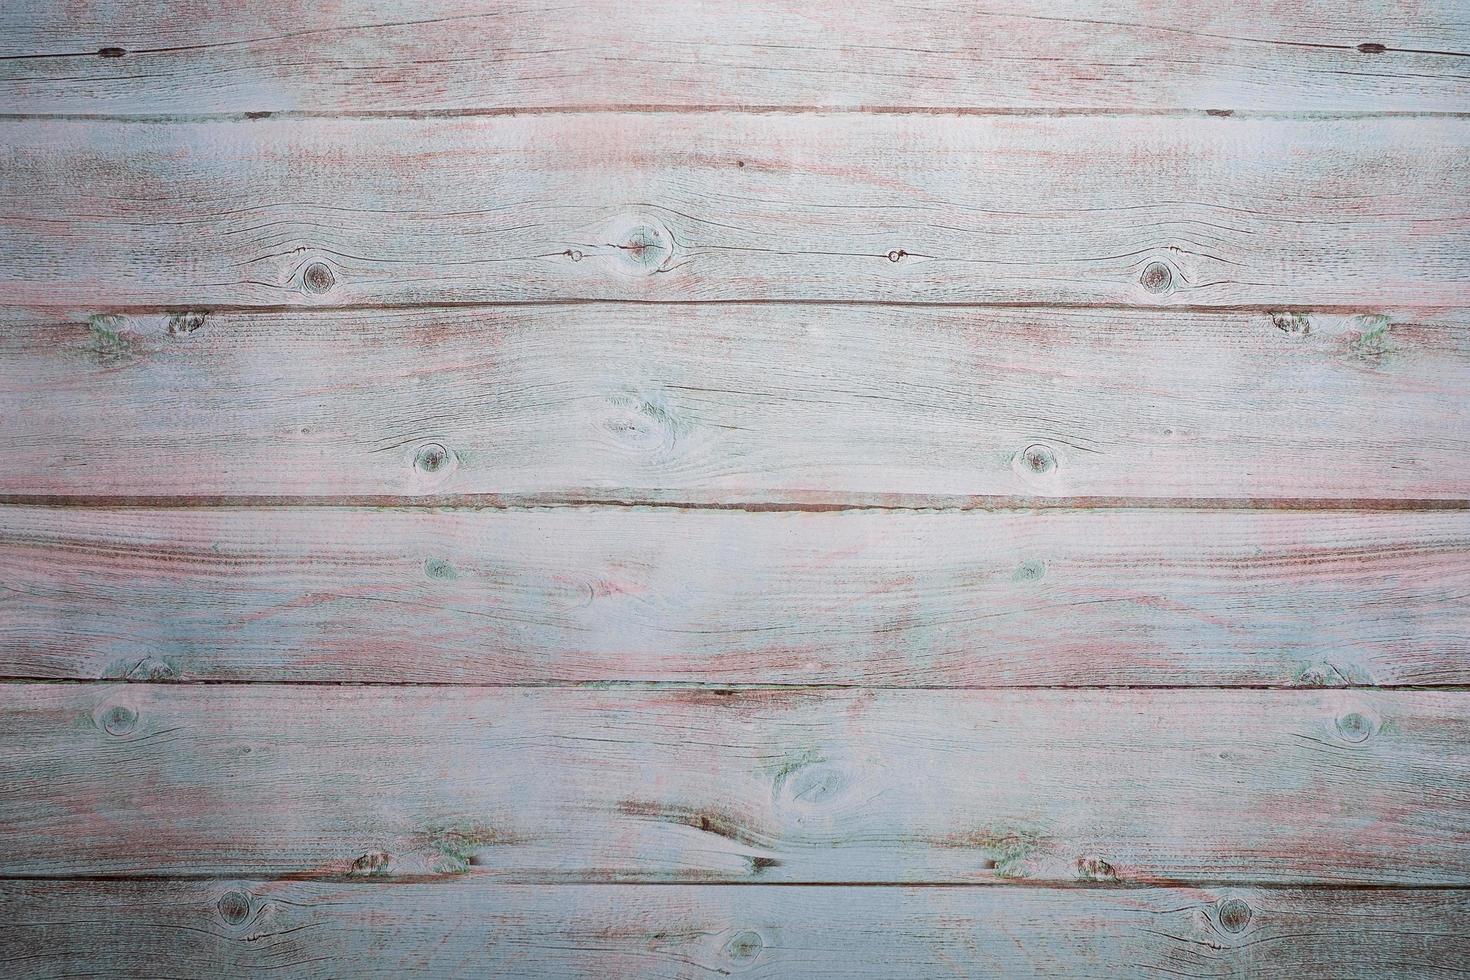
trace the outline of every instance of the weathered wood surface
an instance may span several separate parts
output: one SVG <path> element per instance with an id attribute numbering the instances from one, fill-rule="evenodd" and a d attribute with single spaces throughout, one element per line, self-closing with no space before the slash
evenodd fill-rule
<path id="1" fill-rule="evenodd" d="M 184 124 L 29 120 L 0 124 L 0 291 L 15 305 L 90 306 L 103 314 L 118 303 L 196 309 L 229 304 L 322 305 L 590 298 L 666 300 L 792 299 L 1071 304 L 1428 307 L 1468 305 L 1470 234 L 1463 201 L 1470 184 L 1470 118 L 1282 119 L 1130 117 L 605 113 L 435 119 L 298 119 Z"/>
<path id="2" fill-rule="evenodd" d="M 394 511 L 362 509 L 66 509 L 0 508 L 0 676 L 188 680 L 506 683 L 625 681 L 914 686 L 1103 685 L 1429 685 L 1470 683 L 1470 513 L 1195 512 L 1163 510 L 931 513 L 766 513 L 609 509 Z"/>
<path id="3" fill-rule="evenodd" d="M 848 882 L 1314 882 L 1457 885 L 1470 876 L 1470 704 L 1460 693 L 1357 691 L 783 691 L 496 689 L 397 687 L 10 683 L 0 693 L 0 875 L 482 875 L 520 880 Z"/>
<path id="4" fill-rule="evenodd" d="M 10 3 L 0 10 L 0 100 L 14 111 L 79 113 L 328 112 L 650 105 L 715 108 L 739 106 L 1207 109 L 1463 111 L 1470 102 L 1470 80 L 1461 61 L 1470 50 L 1470 26 L 1456 0 L 1282 3 L 1252 0 L 1237 3 L 1051 0 L 1035 3 L 911 3 L 864 0 L 835 4 L 733 0 L 693 5 L 676 0 L 502 3 L 485 0 L 374 0 L 343 5 L 131 0 L 98 4 Z"/>
<path id="5" fill-rule="evenodd" d="M 1259 980 L 1462 977 L 1470 946 L 1464 926 L 1470 904 L 1465 891 L 1107 888 L 1065 889 L 504 885 L 473 879 L 431 884 L 282 881 L 0 881 L 0 966 L 25 976 L 55 977 L 94 973 L 104 962 L 111 977 L 286 975 L 297 977 L 386 976 L 588 978 L 658 977 L 697 980 L 710 976 L 868 978 L 986 978 L 1248 977 Z"/>
<path id="6" fill-rule="evenodd" d="M 1464 311 L 1324 313 L 892 308 L 883 306 L 558 304 L 525 307 L 166 314 L 0 312 L 0 494 L 410 496 L 486 493 L 710 503 L 849 501 L 864 495 L 898 503 L 943 504 L 946 496 L 1194 498 L 1455 499 L 1470 497 L 1470 319 Z"/>

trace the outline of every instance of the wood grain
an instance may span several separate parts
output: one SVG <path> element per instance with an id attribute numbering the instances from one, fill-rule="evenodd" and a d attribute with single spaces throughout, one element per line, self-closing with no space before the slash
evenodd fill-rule
<path id="1" fill-rule="evenodd" d="M 839 6 L 772 0 L 691 4 L 660 0 L 634 4 L 597 0 L 571 5 L 453 0 L 360 0 L 349 5 L 132 0 L 102 4 L 7 4 L 0 12 L 0 99 L 15 111 L 88 113 L 345 112 L 663 105 L 686 107 L 794 106 L 849 107 L 1074 108 L 1461 111 L 1470 103 L 1470 79 L 1462 65 L 1470 43 L 1463 7 L 1452 0 L 1413 3 L 1244 0 L 1224 6 L 1195 0 L 1162 5 L 1135 0 L 1045 0 L 1023 6 L 995 1 L 961 4 L 854 1 Z"/>
<path id="2" fill-rule="evenodd" d="M 723 300 L 750 299 L 1118 305 L 1452 307 L 1470 306 L 1470 228 L 1463 203 L 1470 180 L 1470 118 L 1247 119 L 1237 118 L 605 113 L 435 119 L 308 119 L 178 124 L 31 120 L 0 123 L 0 290 L 11 304 L 113 311 L 118 304 L 198 310 L 221 305 L 323 305 L 560 299 Z"/>
<path id="3" fill-rule="evenodd" d="M 286 975 L 305 978 L 373 975 L 459 977 L 595 978 L 654 977 L 695 980 L 706 976 L 853 978 L 1113 978 L 1117 977 L 1396 978 L 1460 977 L 1470 949 L 1463 923 L 1470 907 L 1465 891 L 1105 888 L 1067 889 L 781 887 L 502 885 L 471 878 L 450 883 L 321 883 L 298 881 L 136 882 L 0 881 L 0 965 L 37 978 L 100 972 L 116 977 Z"/>
<path id="4" fill-rule="evenodd" d="M 1470 683 L 1470 513 L 1324 513 L 1143 511 L 758 513 L 614 509 L 387 511 L 364 509 L 68 509 L 0 508 L 0 675 L 16 677 L 524 684 L 617 681 L 915 686 L 1106 685 L 1429 685 Z"/>
<path id="5" fill-rule="evenodd" d="M 1458 693 L 1338 691 L 827 691 L 593 690 L 9 683 L 0 694 L 0 875 L 180 875 L 488 876 L 510 880 L 865 882 L 1316 882 L 1459 885 L 1470 877 L 1470 818 L 1465 807 L 1470 758 L 1470 702 Z"/>
<path id="6" fill-rule="evenodd" d="M 951 503 L 950 496 L 1179 498 L 1464 499 L 1470 496 L 1470 318 L 1462 311 L 1419 313 L 1374 307 L 1346 313 L 891 308 L 882 306 L 581 304 L 502 308 L 189 313 L 0 314 L 0 494 L 314 496 L 499 494 L 700 503 L 839 502 L 866 498 L 921 506 Z"/>

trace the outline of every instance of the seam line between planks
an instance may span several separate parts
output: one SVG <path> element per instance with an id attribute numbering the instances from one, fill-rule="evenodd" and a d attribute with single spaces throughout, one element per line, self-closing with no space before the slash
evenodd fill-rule
<path id="1" fill-rule="evenodd" d="M 1003 879 L 968 882 L 936 881 L 808 881 L 662 880 L 578 877 L 486 875 L 485 884 L 513 886 L 544 885 L 598 887 L 832 888 L 1035 889 L 1066 891 L 1131 891 L 1191 888 L 1339 891 L 1401 891 L 1448 892 L 1470 890 L 1470 881 L 1446 883 L 1401 883 L 1330 881 L 1303 881 L 1162 877 L 1146 881 L 1096 882 L 1049 880 Z M 302 872 L 227 874 L 216 873 L 138 874 L 0 874 L 0 882 L 87 882 L 110 883 L 135 882 L 315 882 L 389 887 L 399 885 L 472 881 L 480 874 L 372 876 Z"/>
<path id="2" fill-rule="evenodd" d="M 31 507 L 89 509 L 315 509 L 476 510 L 527 511 L 561 509 L 626 509 L 792 513 L 891 512 L 950 513 L 1029 511 L 1125 511 L 1129 510 L 1341 512 L 1457 512 L 1470 510 L 1470 498 L 1338 498 L 1246 497 L 1154 498 L 1085 496 L 1040 498 L 995 496 L 853 494 L 849 500 L 814 502 L 790 501 L 692 501 L 625 496 L 469 493 L 465 494 L 413 496 L 378 494 L 324 496 L 302 495 L 150 495 L 0 494 L 0 507 Z"/>
<path id="3" fill-rule="evenodd" d="M 0 122 L 44 121 L 173 124 L 274 120 L 355 119 L 398 119 L 419 120 L 517 116 L 637 114 L 667 115 L 896 115 L 976 117 L 1103 118 L 1218 118 L 1317 121 L 1389 119 L 1467 119 L 1470 112 L 1445 110 L 1280 110 L 1198 106 L 1148 110 L 1099 106 L 1042 108 L 1032 107 L 961 107 L 877 105 L 873 106 L 837 106 L 754 104 L 607 104 L 461 108 L 313 111 L 299 110 L 242 110 L 195 113 L 70 113 L 64 112 L 0 113 Z"/>
<path id="4" fill-rule="evenodd" d="M 443 688 L 469 690 L 563 690 L 648 692 L 685 691 L 736 697 L 747 694 L 881 691 L 886 692 L 1020 692 L 1175 691 L 1196 693 L 1214 691 L 1287 691 L 1308 693 L 1354 691 L 1470 693 L 1470 683 L 1423 684 L 1409 683 L 1315 685 L 1278 683 L 1152 684 L 1043 684 L 911 685 L 848 683 L 714 682 L 632 679 L 520 681 L 456 681 L 344 680 L 285 678 L 189 678 L 172 680 L 144 678 L 70 677 L 35 675 L 0 674 L 0 686 L 68 685 L 91 686 L 123 684 L 162 687 L 254 687 Z"/>
<path id="5" fill-rule="evenodd" d="M 524 300 L 451 300 L 403 302 L 248 304 L 201 303 L 197 304 L 144 303 L 116 304 L 62 303 L 0 303 L 0 311 L 11 310 L 68 317 L 80 308 L 104 308 L 109 312 L 130 316 L 200 313 L 211 315 L 253 315 L 367 312 L 489 311 L 507 309 L 614 305 L 660 307 L 705 306 L 806 306 L 928 310 L 933 309 L 985 312 L 990 310 L 1051 311 L 1089 311 L 1120 314 L 1141 313 L 1257 314 L 1266 315 L 1285 313 L 1354 314 L 1381 307 L 1366 303 L 1196 304 L 1176 303 L 1142 304 L 1083 302 L 900 300 L 797 298 L 750 298 L 648 299 L 617 297 L 567 297 Z M 1470 304 L 1417 304 L 1396 301 L 1381 308 L 1404 312 L 1429 313 L 1459 310 Z"/>

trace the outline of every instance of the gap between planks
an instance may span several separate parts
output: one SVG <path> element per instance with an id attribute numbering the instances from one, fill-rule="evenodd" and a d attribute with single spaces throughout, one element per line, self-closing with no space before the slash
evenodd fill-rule
<path id="1" fill-rule="evenodd" d="M 1294 892 L 1449 892 L 1470 891 L 1470 877 L 1463 882 L 1417 883 L 1370 883 L 1307 881 L 1216 879 L 1206 877 L 1160 878 L 1147 881 L 1094 882 L 1015 878 L 973 882 L 939 881 L 753 881 L 731 880 L 691 881 L 561 875 L 497 876 L 487 883 L 493 887 L 521 887 L 531 885 L 554 885 L 558 887 L 677 888 L 738 888 L 843 890 L 857 888 L 974 890 L 1013 889 L 1021 891 L 1096 892 L 1142 892 L 1181 888 L 1219 889 Z M 311 872 L 242 875 L 190 873 L 66 874 L 0 873 L 0 882 L 159 883 L 309 882 L 385 887 L 465 881 L 465 874 L 368 876 Z"/>
<path id="2" fill-rule="evenodd" d="M 208 494 L 177 495 L 0 494 L 0 507 L 35 507 L 91 509 L 177 509 L 228 508 L 270 509 L 475 510 L 532 511 L 551 509 L 595 509 L 727 511 L 754 513 L 825 513 L 871 511 L 942 513 L 1075 510 L 1082 511 L 1176 510 L 1188 511 L 1423 512 L 1470 510 L 1470 499 L 1463 498 L 1167 497 L 1118 497 L 1102 496 L 1046 497 L 984 495 L 820 493 L 805 499 L 753 500 L 694 500 L 678 497 L 640 496 L 585 490 L 566 494 L 511 494 L 477 493 L 414 496 L 389 494 L 327 495 Z"/>
<path id="3" fill-rule="evenodd" d="M 1224 118 L 1317 121 L 1378 119 L 1470 119 L 1470 112 L 1455 111 L 1377 110 L 1257 110 L 1226 107 L 1152 110 L 1108 107 L 1032 108 L 881 105 L 867 106 L 787 106 L 772 104 L 697 105 L 608 103 L 596 105 L 550 105 L 501 108 L 344 110 L 275 110 L 190 113 L 0 113 L 0 123 L 33 121 L 179 124 L 273 120 L 363 120 L 386 119 L 422 120 L 526 116 L 623 114 L 674 115 L 902 115 L 948 117 L 1125 118 Z"/>

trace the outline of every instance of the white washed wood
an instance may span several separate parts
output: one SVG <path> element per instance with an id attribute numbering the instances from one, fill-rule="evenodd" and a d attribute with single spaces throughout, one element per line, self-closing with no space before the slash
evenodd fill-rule
<path id="1" fill-rule="evenodd" d="M 1470 498 L 1470 322 L 1463 311 L 1421 313 L 1372 307 L 1342 315 L 1239 312 L 889 308 L 880 306 L 579 304 L 526 307 L 120 315 L 104 305 L 66 315 L 0 313 L 0 494 L 430 495 L 484 493 L 699 502 L 841 501 L 938 504 L 948 495 L 1383 499 Z M 445 447 L 445 464 L 433 470 L 415 463 L 432 445 Z M 1050 455 L 1038 466 L 1027 463 L 1030 446 Z"/>
<path id="2" fill-rule="evenodd" d="M 521 880 L 868 882 L 1128 881 L 1463 884 L 1470 875 L 1470 700 L 1458 693 L 1338 691 L 719 691 L 10 683 L 0 689 L 0 875 L 181 874 L 482 875 Z"/>
<path id="3" fill-rule="evenodd" d="M 27 976 L 291 976 L 295 977 L 394 976 L 588 978 L 733 976 L 755 978 L 1097 978 L 1175 976 L 1299 980 L 1303 977 L 1461 977 L 1470 946 L 1463 924 L 1470 907 L 1465 891 L 1317 891 L 1237 888 L 1045 889 L 944 888 L 507 885 L 471 880 L 425 883 L 266 881 L 0 881 L 0 961 Z"/>
<path id="4" fill-rule="evenodd" d="M 610 509 L 403 511 L 360 509 L 66 509 L 0 508 L 0 676 L 188 680 L 510 683 L 644 681 L 980 686 L 1093 684 L 1212 685 L 1470 684 L 1470 513 L 1193 512 L 1172 510 L 1012 513 L 761 513 Z"/>
<path id="5" fill-rule="evenodd" d="M 0 292 L 11 304 L 52 306 L 146 304 L 195 309 L 227 304 L 417 303 L 582 298 L 667 300 L 789 299 L 1170 305 L 1467 306 L 1470 242 L 1462 204 L 1470 181 L 1470 118 L 1244 119 L 1240 118 L 604 113 L 434 119 L 308 119 L 184 124 L 25 120 L 0 124 Z"/>
<path id="6" fill-rule="evenodd" d="M 1470 81 L 1460 61 L 1470 49 L 1470 26 L 1455 0 L 1281 3 L 1259 0 L 1222 4 L 1193 0 L 1162 5 L 1135 0 L 1043 0 L 1022 6 L 994 1 L 958 4 L 851 0 L 842 4 L 731 0 L 693 5 L 678 0 L 501 3 L 484 0 L 360 0 L 349 5 L 131 0 L 87 5 L 12 3 L 0 9 L 0 100 L 15 112 L 176 113 L 267 111 L 333 112 L 619 105 L 1054 108 L 1462 111 L 1470 101 Z"/>

